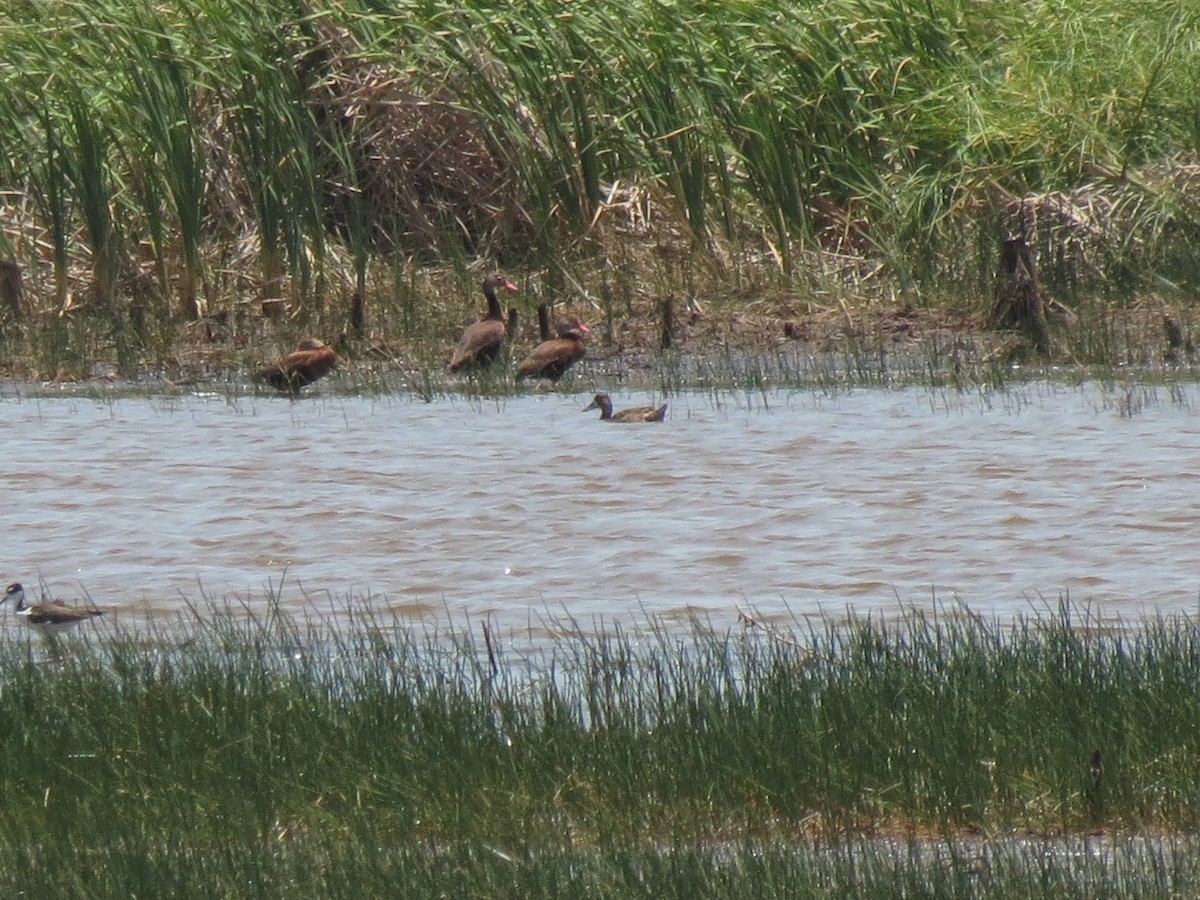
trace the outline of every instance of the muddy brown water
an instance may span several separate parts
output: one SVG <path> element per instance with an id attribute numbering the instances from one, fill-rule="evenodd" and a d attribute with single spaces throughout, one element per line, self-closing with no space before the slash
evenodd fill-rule
<path id="1" fill-rule="evenodd" d="M 768 620 L 961 603 L 1003 617 L 1053 606 L 1062 595 L 1129 619 L 1164 611 L 1195 610 L 1200 589 L 1200 386 L 1121 388 L 1036 384 L 987 395 L 911 389 L 672 395 L 668 420 L 661 425 L 613 426 L 582 410 L 590 394 L 528 395 L 498 400 L 310 397 L 297 402 L 262 396 L 104 399 L 12 396 L 0 401 L 6 427 L 0 494 L 3 523 L 0 575 L 69 601 L 84 595 L 124 616 L 171 614 L 202 597 L 264 603 L 269 586 L 281 589 L 282 606 L 307 614 L 361 596 L 387 612 L 433 624 L 486 617 L 518 628 L 547 616 L 591 624 L 700 615 L 719 625 L 735 623 L 739 607 Z M 643 394 L 613 394 L 617 408 L 659 399 Z"/>

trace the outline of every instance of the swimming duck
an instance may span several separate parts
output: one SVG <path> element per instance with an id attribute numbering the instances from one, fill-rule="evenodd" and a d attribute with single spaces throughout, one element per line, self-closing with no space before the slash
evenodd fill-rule
<path id="1" fill-rule="evenodd" d="M 333 347 L 315 338 L 307 337 L 298 342 L 296 350 L 256 373 L 256 378 L 279 390 L 295 395 L 304 386 L 312 383 L 332 371 L 337 365 L 338 357 Z"/>
<path id="2" fill-rule="evenodd" d="M 586 349 L 584 341 L 590 330 L 584 323 L 577 321 L 558 324 L 557 329 L 557 337 L 542 341 L 519 365 L 516 374 L 517 379 L 532 377 L 537 378 L 545 378 L 557 382 L 571 366 L 584 356 Z"/>
<path id="3" fill-rule="evenodd" d="M 487 301 L 487 312 L 484 317 L 467 327 L 453 353 L 448 367 L 450 372 L 482 367 L 493 363 L 499 356 L 504 344 L 514 336 L 517 325 L 517 312 L 515 308 L 510 309 L 506 323 L 496 291 L 500 289 L 514 293 L 519 289 L 504 276 L 498 273 L 487 276 L 482 283 L 482 289 Z"/>
<path id="4" fill-rule="evenodd" d="M 25 617 L 26 623 L 48 634 L 58 633 L 82 622 L 104 614 L 101 609 L 81 609 L 69 607 L 59 601 L 40 604 L 26 604 L 22 583 L 13 583 L 8 586 L 0 604 L 14 599 L 16 605 L 16 614 Z"/>
<path id="5" fill-rule="evenodd" d="M 583 411 L 599 409 L 601 420 L 622 423 L 645 422 L 661 422 L 666 418 L 667 403 L 659 407 L 645 406 L 629 408 L 614 413 L 611 399 L 607 393 L 597 393 L 593 400 Z"/>

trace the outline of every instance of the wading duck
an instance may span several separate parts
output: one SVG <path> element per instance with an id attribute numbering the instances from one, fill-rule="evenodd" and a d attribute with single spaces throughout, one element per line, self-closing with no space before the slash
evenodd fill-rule
<path id="1" fill-rule="evenodd" d="M 544 378 L 557 382 L 570 367 L 585 355 L 586 347 L 584 341 L 590 330 L 586 325 L 578 321 L 559 324 L 556 337 L 543 341 L 519 364 L 516 375 L 517 379 L 528 378 Z"/>
<path id="2" fill-rule="evenodd" d="M 24 617 L 27 624 L 50 636 L 104 613 L 98 609 L 81 609 L 69 607 L 59 601 L 37 604 L 26 604 L 23 586 L 19 583 L 9 584 L 1 604 L 13 599 L 17 615 Z"/>
<path id="3" fill-rule="evenodd" d="M 622 423 L 647 422 L 662 422 L 665 418 L 667 407 L 666 403 L 659 407 L 645 406 L 629 408 L 614 413 L 611 399 L 607 393 L 597 393 L 593 400 L 583 411 L 599 409 L 601 420 Z"/>
<path id="4" fill-rule="evenodd" d="M 337 365 L 337 355 L 334 348 L 317 339 L 308 337 L 299 342 L 295 351 L 281 358 L 257 373 L 257 379 L 277 389 L 295 395 L 304 386 L 312 383 L 332 371 Z"/>
<path id="5" fill-rule="evenodd" d="M 513 337 L 517 324 L 517 310 L 511 308 L 506 323 L 496 291 L 501 289 L 510 292 L 515 292 L 519 289 L 502 274 L 492 274 L 483 280 L 482 289 L 487 301 L 487 312 L 483 318 L 467 327 L 453 353 L 448 367 L 450 372 L 481 368 L 491 364 L 498 358 L 505 343 Z"/>

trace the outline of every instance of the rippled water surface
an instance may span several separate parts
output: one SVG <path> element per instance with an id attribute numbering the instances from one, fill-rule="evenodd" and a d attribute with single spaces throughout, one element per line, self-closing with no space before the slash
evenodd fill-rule
<path id="1" fill-rule="evenodd" d="M 372 596 L 372 603 L 428 622 L 491 615 L 514 626 L 549 614 L 588 622 L 700 613 L 719 623 L 735 620 L 739 606 L 764 617 L 899 609 L 903 605 L 962 600 L 977 611 L 1007 615 L 1070 597 L 1128 617 L 1196 607 L 1199 586 L 1200 392 L 1196 387 L 1121 389 L 1033 385 L 985 397 L 906 389 L 757 396 L 686 394 L 670 398 L 670 416 L 663 425 L 615 426 L 580 412 L 585 395 L 538 395 L 491 401 L 331 398 L 28 399 L 1 400 L 7 437 L 3 458 L 1 578 L 42 585 L 58 598 L 90 597 L 128 615 L 177 612 L 188 598 L 266 597 L 267 587 L 283 581 L 282 602 L 311 612 L 313 598 Z M 650 401 L 646 395 L 617 395 L 617 408 Z"/>

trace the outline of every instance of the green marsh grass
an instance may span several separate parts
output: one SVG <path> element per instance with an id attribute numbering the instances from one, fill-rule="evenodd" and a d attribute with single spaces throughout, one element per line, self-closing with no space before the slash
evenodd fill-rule
<path id="1" fill-rule="evenodd" d="M 666 295 L 737 307 L 761 284 L 785 308 L 828 305 L 809 277 L 835 259 L 868 276 L 839 282 L 840 290 L 924 305 L 956 302 L 984 310 L 1002 236 L 1033 224 L 1043 279 L 1061 301 L 1122 302 L 1168 282 L 1167 301 L 1185 305 L 1197 281 L 1193 176 L 1200 20 L 1177 4 L 1130 5 L 1113 0 L 1070 0 L 1049 17 L 1029 6 L 848 0 L 822 3 L 604 3 L 572 6 L 541 0 L 499 13 L 491 2 L 305 5 L 293 3 L 24 0 L 0 10 L 0 119 L 10 151 L 0 166 L 0 242 L 28 269 L 28 306 L 41 313 L 95 297 L 126 315 L 136 296 L 157 323 L 231 310 L 248 299 L 280 294 L 291 303 L 297 323 L 331 338 L 345 327 L 347 295 L 357 288 L 373 314 L 403 295 L 404 316 L 378 316 L 373 335 L 388 341 L 450 311 L 443 297 L 404 289 L 410 270 L 500 265 L 517 276 L 571 273 L 583 297 L 601 297 L 610 332 L 632 297 L 651 308 Z M 121 368 L 158 366 L 170 347 L 116 346 Z M 124 332 L 108 325 L 102 346 L 113 347 Z"/>
<path id="2" fill-rule="evenodd" d="M 771 885 L 857 879 L 881 897 L 889 875 L 946 884 L 976 879 L 982 866 L 1004 882 L 1112 885 L 1125 878 L 1153 887 L 1152 868 L 1163 865 L 1196 883 L 1195 853 L 1177 853 L 1171 836 L 1198 828 L 1200 640 L 1194 619 L 1181 615 L 1122 624 L 1068 603 L 1005 624 L 958 609 L 842 621 L 819 620 L 725 632 L 658 624 L 591 629 L 553 622 L 547 638 L 503 634 L 481 624 L 441 633 L 392 618 L 369 601 L 313 601 L 305 618 L 290 614 L 273 595 L 220 604 L 205 601 L 169 625 L 102 622 L 56 653 L 9 630 L 0 643 L 0 884 L 41 897 L 155 893 L 208 880 L 226 894 L 249 878 L 268 896 L 294 879 L 318 877 L 322 896 L 343 896 L 349 882 L 366 895 L 395 893 L 386 884 L 461 883 L 472 891 L 510 895 L 572 884 L 597 895 L 646 883 L 653 894 L 756 877 Z M 1100 830 L 1106 851 L 1086 864 L 1066 846 Z M 1061 855 L 1034 848 L 1062 841 Z"/>

